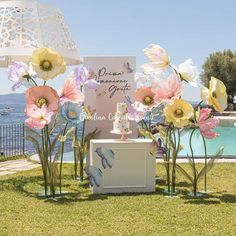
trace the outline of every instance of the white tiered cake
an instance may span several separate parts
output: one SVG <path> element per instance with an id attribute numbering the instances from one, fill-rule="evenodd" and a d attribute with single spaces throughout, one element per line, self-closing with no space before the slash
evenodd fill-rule
<path id="1" fill-rule="evenodd" d="M 115 121 L 113 123 L 113 130 L 110 132 L 112 133 L 124 135 L 125 134 L 129 134 L 133 132 L 130 129 L 130 123 L 128 119 L 127 103 L 117 103 L 117 112 L 115 114 Z M 125 140 L 124 136 L 121 138 Z"/>

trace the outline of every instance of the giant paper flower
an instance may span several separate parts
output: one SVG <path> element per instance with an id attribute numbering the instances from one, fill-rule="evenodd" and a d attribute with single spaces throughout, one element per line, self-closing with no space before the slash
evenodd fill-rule
<path id="1" fill-rule="evenodd" d="M 220 135 L 216 133 L 212 130 L 215 128 L 219 125 L 219 119 L 212 117 L 211 116 L 212 109 L 207 108 L 203 108 L 198 112 L 197 117 L 197 123 L 199 127 L 201 134 L 208 139 L 211 139 L 219 136 Z"/>
<path id="2" fill-rule="evenodd" d="M 172 101 L 175 99 L 179 98 L 181 95 L 182 90 L 180 78 L 179 80 L 178 76 L 174 73 L 172 73 L 168 78 L 166 81 L 160 80 L 162 79 L 156 80 L 153 84 L 153 90 L 155 94 L 155 99 L 160 102 L 167 102 L 167 103 Z"/>
<path id="3" fill-rule="evenodd" d="M 77 103 L 82 103 L 84 100 L 84 96 L 82 92 L 78 89 L 75 80 L 73 78 L 70 78 L 66 79 L 64 84 L 63 88 L 62 88 L 58 90 L 58 94 L 60 98 L 60 102 L 63 104 L 68 101 L 74 102 Z"/>
<path id="4" fill-rule="evenodd" d="M 27 113 L 27 109 L 32 105 L 36 105 L 39 109 L 40 108 L 44 106 L 50 110 L 54 112 L 57 112 L 59 109 L 59 97 L 56 90 L 48 86 L 36 86 L 29 88 L 26 92 L 26 111 Z"/>
<path id="5" fill-rule="evenodd" d="M 94 72 L 90 69 L 86 67 L 82 66 L 84 67 L 77 67 L 71 75 L 72 76 L 74 77 L 77 85 L 79 89 L 83 86 L 87 86 L 90 89 L 96 89 L 100 84 L 94 78 Z"/>
<path id="6" fill-rule="evenodd" d="M 168 103 L 164 109 L 164 115 L 166 119 L 167 122 L 172 123 L 173 123 L 174 126 L 178 128 L 181 128 L 190 124 L 190 120 L 193 116 L 194 112 L 194 110 L 191 104 L 184 100 L 180 99 L 176 99 L 173 103 Z"/>
<path id="7" fill-rule="evenodd" d="M 227 97 L 226 88 L 223 82 L 220 80 L 214 77 L 211 77 L 211 79 L 209 83 L 209 89 L 205 87 L 202 88 L 201 93 L 201 99 L 209 105 L 213 106 L 216 111 L 223 112 L 227 107 Z"/>
<path id="8" fill-rule="evenodd" d="M 33 85 L 32 80 L 31 82 L 30 78 L 34 78 L 36 75 L 36 74 L 31 65 L 29 66 L 26 64 L 22 62 L 15 62 L 11 65 L 9 65 L 7 71 L 8 75 L 8 79 L 14 83 L 12 87 L 12 91 L 14 91 L 22 85 L 26 86 L 24 87 L 29 87 Z"/>
<path id="9" fill-rule="evenodd" d="M 165 50 L 161 46 L 153 44 L 150 44 L 148 47 L 143 50 L 146 55 L 150 61 L 150 62 L 143 65 L 142 66 L 143 71 L 148 73 L 151 72 L 158 72 L 165 69 L 169 66 L 170 62 L 169 57 Z"/>
<path id="10" fill-rule="evenodd" d="M 85 118 L 86 120 L 86 113 L 83 108 L 83 107 L 78 105 L 78 104 L 71 102 L 67 102 L 61 107 L 61 111 L 60 111 L 62 119 L 63 119 L 67 122 L 71 123 L 72 125 L 76 125 L 83 121 Z"/>
<path id="11" fill-rule="evenodd" d="M 155 94 L 152 90 L 151 87 L 139 87 L 134 93 L 134 97 L 135 101 L 142 104 L 145 108 L 149 109 L 149 110 L 158 105 L 155 100 Z"/>
<path id="12" fill-rule="evenodd" d="M 50 79 L 52 79 L 58 75 L 65 72 L 66 68 L 66 64 L 63 58 L 60 54 L 53 50 L 49 48 L 39 48 L 34 51 L 31 59 L 31 63 L 35 70 L 37 74 L 37 76 L 41 78 L 46 81 Z"/>
<path id="13" fill-rule="evenodd" d="M 178 72 L 180 73 L 182 79 L 194 86 L 196 87 L 197 85 L 198 71 L 196 66 L 194 66 L 193 61 L 192 59 L 188 59 L 183 63 L 180 64 L 178 68 Z"/>
<path id="14" fill-rule="evenodd" d="M 53 114 L 53 112 L 48 109 L 45 105 L 41 107 L 39 107 L 35 105 L 30 105 L 27 110 L 27 115 L 30 117 L 25 121 L 27 125 L 31 128 L 39 129 L 43 129 L 45 126 L 51 122 L 51 118 Z"/>

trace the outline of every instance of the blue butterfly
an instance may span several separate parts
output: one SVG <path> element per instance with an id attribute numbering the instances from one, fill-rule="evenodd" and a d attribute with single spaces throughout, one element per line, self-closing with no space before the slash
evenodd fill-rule
<path id="1" fill-rule="evenodd" d="M 102 181 L 102 171 L 98 168 L 95 167 L 91 165 L 87 165 L 85 169 L 85 173 L 86 173 L 89 179 L 91 186 L 97 185 L 95 186 L 99 187 L 101 185 Z"/>
<path id="2" fill-rule="evenodd" d="M 98 147 L 95 151 L 97 154 L 101 159 L 102 165 L 104 169 L 108 166 L 110 168 L 112 168 L 114 160 L 114 152 L 110 149 L 109 149 L 102 147 Z"/>

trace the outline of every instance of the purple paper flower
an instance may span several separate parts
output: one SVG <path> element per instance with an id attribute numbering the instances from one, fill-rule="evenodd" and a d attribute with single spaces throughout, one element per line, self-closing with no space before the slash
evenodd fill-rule
<path id="1" fill-rule="evenodd" d="M 166 154 L 166 148 L 162 146 L 162 142 L 160 138 L 159 137 L 156 143 L 157 151 L 157 156 L 164 156 L 162 155 Z"/>
<path id="2" fill-rule="evenodd" d="M 12 91 L 14 91 L 22 85 L 23 85 L 26 87 L 31 87 L 33 84 L 30 78 L 34 78 L 36 75 L 36 74 L 32 67 L 22 62 L 15 62 L 11 65 L 9 65 L 7 71 L 8 75 L 8 79 L 13 82 L 14 82 L 14 85 L 12 87 Z"/>
<path id="3" fill-rule="evenodd" d="M 96 89 L 100 84 L 94 78 L 94 72 L 90 69 L 86 67 L 82 66 L 84 67 L 78 67 L 74 70 L 73 75 L 75 79 L 77 85 L 79 89 L 83 86 L 87 86 L 90 89 Z"/>

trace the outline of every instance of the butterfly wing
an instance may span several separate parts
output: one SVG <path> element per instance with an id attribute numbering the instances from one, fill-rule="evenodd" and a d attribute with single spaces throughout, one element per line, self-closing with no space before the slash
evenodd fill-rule
<path id="1" fill-rule="evenodd" d="M 133 73 L 133 70 L 130 66 L 129 62 L 125 63 L 124 62 L 124 66 L 128 74 L 129 73 Z"/>
<path id="2" fill-rule="evenodd" d="M 85 168 L 85 171 L 89 178 L 90 182 L 90 183 L 93 187 L 95 184 L 98 188 L 101 185 L 102 181 L 102 171 L 98 168 L 97 168 L 94 166 L 90 165 Z"/>
<path id="3" fill-rule="evenodd" d="M 111 168 L 112 168 L 114 161 L 115 156 L 113 151 L 110 149 L 102 148 L 103 156 L 106 162 L 110 169 Z"/>

